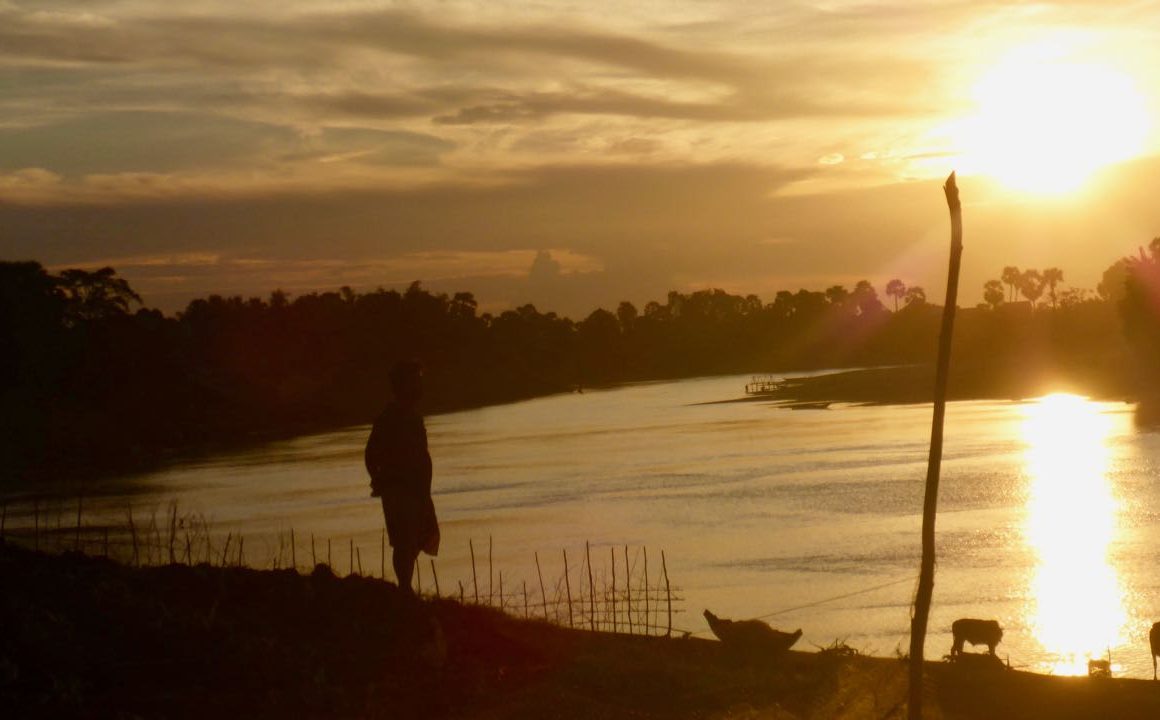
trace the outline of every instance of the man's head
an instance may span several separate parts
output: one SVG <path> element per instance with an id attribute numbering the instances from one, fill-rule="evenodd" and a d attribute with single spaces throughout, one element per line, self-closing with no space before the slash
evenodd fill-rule
<path id="1" fill-rule="evenodd" d="M 395 399 L 404 406 L 412 407 L 417 404 L 422 395 L 422 366 L 417 360 L 403 360 L 395 364 L 388 373 Z"/>

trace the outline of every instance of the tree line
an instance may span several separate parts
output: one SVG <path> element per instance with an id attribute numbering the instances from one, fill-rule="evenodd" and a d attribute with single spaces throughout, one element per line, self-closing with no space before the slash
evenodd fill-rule
<path id="1" fill-rule="evenodd" d="M 195 300 L 173 317 L 143 306 L 139 295 L 111 268 L 51 272 L 31 262 L 0 262 L 0 470 L 7 478 L 140 468 L 178 451 L 370 421 L 387 397 L 386 369 L 402 358 L 418 358 L 426 366 L 429 411 L 471 407 L 616 382 L 714 374 L 929 362 L 933 352 L 941 308 L 927 301 L 924 290 L 894 279 L 885 286 L 889 309 L 869 281 L 821 290 L 780 291 L 769 302 L 716 289 L 669 294 L 640 308 L 626 301 L 576 321 L 526 305 L 495 314 L 480 311 L 471 292 L 432 293 L 416 282 L 403 291 L 343 289 L 294 297 L 277 290 L 267 298 L 211 296 Z M 1079 363 L 1123 352 L 1125 336 L 1137 346 L 1158 348 L 1156 314 L 1147 301 L 1160 251 L 1160 239 L 1138 258 L 1120 260 L 1120 295 L 1059 294 L 1046 271 L 1037 274 L 1052 299 L 1053 313 L 1010 314 L 992 300 L 962 313 L 956 340 L 956 363 L 990 364 L 1065 358 Z M 1118 306 L 1125 305 L 1125 334 L 1119 333 Z"/>

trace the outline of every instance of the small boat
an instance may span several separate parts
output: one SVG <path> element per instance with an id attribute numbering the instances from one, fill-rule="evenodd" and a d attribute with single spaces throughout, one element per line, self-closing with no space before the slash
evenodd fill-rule
<path id="1" fill-rule="evenodd" d="M 786 406 L 793 410 L 821 410 L 828 409 L 831 403 L 830 401 L 820 401 L 816 402 L 808 402 L 796 403 Z"/>
<path id="2" fill-rule="evenodd" d="M 766 395 L 775 393 L 786 385 L 786 379 L 775 375 L 753 375 L 749 383 L 746 384 L 745 391 L 747 395 Z"/>

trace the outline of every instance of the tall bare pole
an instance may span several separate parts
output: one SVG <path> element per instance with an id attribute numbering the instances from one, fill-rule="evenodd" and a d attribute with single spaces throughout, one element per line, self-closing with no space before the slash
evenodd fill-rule
<path id="1" fill-rule="evenodd" d="M 961 208 L 955 175 L 952 171 L 943 187 L 950 214 L 951 226 L 951 246 L 946 294 L 940 333 L 934 392 L 934 402 L 931 437 L 923 510 L 922 537 L 922 557 L 911 628 L 908 720 L 921 720 L 924 660 L 924 646 L 934 583 L 935 551 L 935 525 L 942 452 L 947 385 L 962 249 L 962 231 Z"/>

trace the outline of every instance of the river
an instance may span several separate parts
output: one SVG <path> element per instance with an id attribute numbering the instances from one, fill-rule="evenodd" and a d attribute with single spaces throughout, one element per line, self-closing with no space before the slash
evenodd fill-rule
<path id="1" fill-rule="evenodd" d="M 639 626 L 646 548 L 652 589 L 663 585 L 661 551 L 675 601 L 674 631 L 708 636 L 702 608 L 732 618 L 764 617 L 777 628 L 804 630 L 798 650 L 841 642 L 875 655 L 907 650 L 931 412 L 930 405 L 880 406 L 833 405 L 826 410 L 791 410 L 760 402 L 736 402 L 748 377 L 733 376 L 650 383 L 560 395 L 427 418 L 443 544 L 434 564 L 442 594 L 496 595 L 502 581 L 509 612 L 523 615 L 525 586 L 535 615 L 538 599 L 588 594 L 587 552 L 599 592 L 628 570 L 635 588 Z M 1148 677 L 1147 627 L 1160 616 L 1160 436 L 1134 427 L 1131 404 L 1094 402 L 1067 394 L 1029 400 L 957 402 L 948 406 L 938 522 L 938 566 L 926 655 L 935 659 L 950 651 L 950 622 L 959 617 L 996 618 L 1006 631 L 997 653 L 1014 667 L 1059 674 L 1084 674 L 1087 659 L 1111 656 L 1115 676 Z M 368 426 L 302 437 L 181 464 L 129 480 L 133 494 L 92 491 L 83 508 L 87 536 L 104 521 L 124 521 L 131 502 L 137 526 L 154 514 L 163 528 L 168 505 L 176 499 L 182 517 L 204 516 L 219 552 L 225 535 L 245 535 L 245 562 L 256 566 L 290 563 L 289 532 L 295 531 L 294 559 L 303 570 L 329 554 L 336 569 L 381 573 L 382 513 L 369 494 L 362 458 Z M 664 628 L 668 622 L 662 591 L 653 592 L 651 617 Z M 424 592 L 435 592 L 431 564 L 425 555 L 420 564 Z M 8 510 L 10 531 L 29 515 L 14 505 Z M 55 522 L 68 526 L 70 510 L 57 507 Z M 571 565 L 562 588 L 564 552 Z"/>

